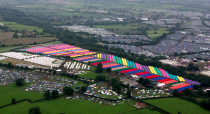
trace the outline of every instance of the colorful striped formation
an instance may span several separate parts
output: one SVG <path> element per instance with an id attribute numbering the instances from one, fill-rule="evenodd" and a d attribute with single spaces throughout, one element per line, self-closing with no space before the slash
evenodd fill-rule
<path id="1" fill-rule="evenodd" d="M 40 53 L 49 55 L 60 56 L 67 56 L 74 57 L 88 55 L 94 54 L 96 53 L 88 50 L 73 46 L 65 44 L 54 44 L 52 45 L 40 46 L 28 48 L 27 49 L 23 49 L 20 51 L 26 51 L 34 53 Z"/>
<path id="2" fill-rule="evenodd" d="M 199 84 L 201 83 L 190 80 L 184 78 L 179 76 L 177 76 L 170 74 L 166 71 L 164 69 L 158 68 L 151 66 L 147 66 L 127 60 L 127 59 L 116 56 L 113 55 L 100 53 L 93 56 L 89 56 L 95 53 L 88 50 L 82 49 L 81 48 L 65 44 L 54 44 L 56 45 L 51 45 L 34 47 L 26 49 L 22 49 L 21 51 L 26 51 L 36 53 L 41 53 L 51 55 L 55 55 L 66 56 L 75 57 L 74 59 L 78 61 L 88 63 L 86 62 L 91 62 L 91 65 L 96 65 L 100 63 L 102 63 L 104 69 L 111 67 L 113 71 L 117 71 L 121 73 L 125 73 L 132 74 L 139 76 L 156 81 L 170 85 L 170 87 L 172 93 L 174 89 L 176 89 L 180 92 L 186 89 L 187 88 L 191 89 L 194 85 L 201 85 Z"/>
<path id="3" fill-rule="evenodd" d="M 123 58 L 108 54 L 98 53 L 100 54 L 96 54 L 95 57 L 107 60 L 123 65 L 134 68 L 142 70 L 153 74 L 161 76 L 172 79 L 177 81 L 184 82 L 194 85 L 200 85 L 200 83 L 195 81 L 189 80 L 179 76 L 177 76 L 170 74 L 166 71 L 164 69 L 158 68 L 151 66 L 147 66 L 132 62 Z"/>

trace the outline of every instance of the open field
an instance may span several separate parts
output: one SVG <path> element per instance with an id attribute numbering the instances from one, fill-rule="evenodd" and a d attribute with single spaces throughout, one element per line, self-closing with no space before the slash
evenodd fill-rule
<path id="1" fill-rule="evenodd" d="M 139 110 L 128 112 L 123 114 L 162 114 L 157 111 L 152 110 L 148 109 L 139 109 Z"/>
<path id="2" fill-rule="evenodd" d="M 157 37 L 162 35 L 163 33 L 167 33 L 166 34 L 170 31 L 165 31 L 168 29 L 166 28 L 159 28 L 155 31 L 156 30 L 147 30 L 148 37 L 149 37 L 153 39 Z M 157 32 L 157 34 L 156 34 L 153 32 Z"/>
<path id="3" fill-rule="evenodd" d="M 13 29 L 16 30 L 23 30 L 32 31 L 37 30 L 39 32 L 43 32 L 43 29 L 41 28 L 39 28 L 35 26 L 31 26 L 19 24 L 15 22 L 4 21 L 0 21 L 0 23 L 2 23 L 7 26 L 8 26 Z"/>
<path id="4" fill-rule="evenodd" d="M 0 33 L 0 41 L 2 41 L 13 38 L 13 36 L 14 32 L 6 32 L 4 33 Z"/>
<path id="5" fill-rule="evenodd" d="M 163 108 L 162 109 L 167 111 L 173 114 L 178 114 L 176 113 L 181 112 L 183 114 L 209 114 L 210 112 L 210 111 L 207 110 L 203 108 L 196 104 L 192 103 L 188 101 L 183 100 L 178 98 L 161 98 L 163 99 L 159 99 L 145 100 L 145 102 L 146 102 L 159 107 L 159 108 Z"/>
<path id="6" fill-rule="evenodd" d="M 19 46 L 11 46 L 9 47 L 0 47 L 0 51 L 1 50 L 11 49 L 17 47 Z"/>
<path id="7" fill-rule="evenodd" d="M 32 100 L 33 101 L 45 98 L 43 96 L 43 94 L 31 92 L 27 92 L 20 89 L 24 87 L 19 88 L 21 87 L 16 87 L 15 84 L 12 84 L 8 86 L 0 86 L 0 91 L 4 92 L 1 94 L 0 95 L 0 106 L 1 106 L 11 103 L 13 97 L 14 99 L 15 97 L 16 101 L 28 98 Z M 29 85 L 30 84 L 25 84 L 25 87 Z M 1 114 L 1 110 L 0 112 Z"/>
<path id="8" fill-rule="evenodd" d="M 40 43 L 52 41 L 55 39 L 55 40 L 59 40 L 57 38 L 53 37 L 44 37 L 40 38 L 14 38 L 9 40 L 3 41 L 2 40 L 1 44 L 9 45 L 20 44 L 30 44 L 36 42 L 36 43 Z"/>
<path id="9" fill-rule="evenodd" d="M 123 104 L 114 106 L 110 105 L 102 105 L 98 103 L 92 102 L 94 101 L 82 100 L 83 99 L 71 100 L 73 99 L 68 100 L 64 98 L 60 99 L 55 99 L 47 101 L 35 103 L 32 104 L 27 102 L 24 102 L 10 106 L 0 109 L 0 113 L 5 114 L 11 114 L 15 113 L 22 114 L 27 114 L 30 107 L 40 107 L 42 113 L 45 114 L 58 114 L 63 113 L 67 114 L 71 112 L 71 113 L 76 114 L 85 114 L 83 113 L 92 114 L 105 114 L 109 113 L 110 114 L 114 114 L 135 110 L 136 108 L 127 104 Z M 149 111 L 147 110 L 145 110 L 147 112 Z M 144 110 L 142 110 L 143 113 L 144 111 Z M 11 110 L 12 109 L 14 110 Z"/>

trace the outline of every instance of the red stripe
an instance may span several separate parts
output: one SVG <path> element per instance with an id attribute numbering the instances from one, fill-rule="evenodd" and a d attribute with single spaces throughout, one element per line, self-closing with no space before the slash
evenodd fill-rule
<path id="1" fill-rule="evenodd" d="M 163 83 L 171 80 L 173 79 L 161 79 L 163 80 L 158 80 L 158 82 L 162 82 Z"/>
<path id="2" fill-rule="evenodd" d="M 151 76 L 146 76 L 145 78 L 149 79 L 154 78 L 161 77 L 157 75 L 153 75 Z"/>
<path id="3" fill-rule="evenodd" d="M 130 69 L 126 70 L 120 71 L 120 73 L 125 73 L 138 70 L 139 69 Z"/>
<path id="4" fill-rule="evenodd" d="M 139 76 L 140 75 L 149 74 L 149 72 L 139 72 L 141 73 L 136 73 L 133 75 L 138 75 Z"/>
<path id="5" fill-rule="evenodd" d="M 100 63 L 105 64 L 105 63 L 109 63 L 111 61 L 104 61 L 100 62 L 93 63 L 90 65 L 96 65 Z"/>
<path id="6" fill-rule="evenodd" d="M 169 88 L 172 89 L 176 89 L 180 88 L 191 85 L 189 84 L 185 83 L 183 84 L 171 87 Z"/>

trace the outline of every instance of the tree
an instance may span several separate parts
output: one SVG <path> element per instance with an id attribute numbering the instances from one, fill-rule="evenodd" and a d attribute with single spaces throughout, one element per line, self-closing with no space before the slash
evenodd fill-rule
<path id="1" fill-rule="evenodd" d="M 126 93 L 128 98 L 131 98 L 131 93 L 129 89 L 127 92 L 128 93 Z"/>
<path id="2" fill-rule="evenodd" d="M 28 66 L 26 66 L 25 68 L 27 71 L 28 67 Z"/>
<path id="3" fill-rule="evenodd" d="M 96 76 L 96 79 L 100 81 L 105 81 L 106 80 L 106 76 L 101 75 L 97 75 L 99 76 Z"/>
<path id="4" fill-rule="evenodd" d="M 17 33 L 14 33 L 13 36 L 13 38 L 19 38 Z"/>
<path id="5" fill-rule="evenodd" d="M 189 64 L 188 65 L 187 70 L 191 71 L 194 70 L 194 65 L 195 64 L 191 63 Z"/>
<path id="6" fill-rule="evenodd" d="M 73 95 L 74 91 L 72 88 L 66 86 L 66 87 L 63 88 L 63 92 L 68 95 Z"/>
<path id="7" fill-rule="evenodd" d="M 91 63 L 90 60 L 87 64 L 88 65 L 92 64 Z"/>
<path id="8" fill-rule="evenodd" d="M 191 90 L 188 89 L 190 88 L 187 88 L 181 92 L 185 93 L 188 97 L 189 96 L 191 95 Z"/>
<path id="9" fill-rule="evenodd" d="M 40 108 L 38 107 L 33 107 L 29 108 L 29 114 L 41 114 Z"/>
<path id="10" fill-rule="evenodd" d="M 58 95 L 59 94 L 57 90 L 53 90 L 52 93 L 52 97 L 56 98 Z"/>
<path id="11" fill-rule="evenodd" d="M 54 70 L 53 72 L 54 76 L 56 74 L 56 70 Z"/>
<path id="12" fill-rule="evenodd" d="M 87 91 L 87 88 L 83 86 L 82 89 L 81 87 L 82 93 L 83 93 Z"/>
<path id="13" fill-rule="evenodd" d="M 12 104 L 15 104 L 16 102 L 15 98 L 12 98 Z"/>
<path id="14" fill-rule="evenodd" d="M 143 84 L 142 83 L 144 79 L 141 77 L 140 77 L 138 81 L 139 84 Z"/>
<path id="15" fill-rule="evenodd" d="M 102 73 L 103 72 L 103 68 L 102 65 L 103 67 L 102 63 L 99 63 L 96 68 L 95 72 L 98 73 Z"/>
<path id="16" fill-rule="evenodd" d="M 45 99 L 47 99 L 51 98 L 51 95 L 50 90 L 48 90 L 43 94 L 45 95 L 43 95 Z"/>
<path id="17" fill-rule="evenodd" d="M 109 67 L 105 70 L 109 73 L 112 71 L 111 67 Z"/>
<path id="18" fill-rule="evenodd" d="M 131 87 L 129 85 L 129 82 L 126 86 L 127 86 L 127 88 Z"/>
<path id="19" fill-rule="evenodd" d="M 22 78 L 18 78 L 16 81 L 16 85 L 19 86 L 25 85 L 24 84 L 24 79 Z"/>
<path id="20" fill-rule="evenodd" d="M 10 61 L 7 65 L 8 68 L 12 68 L 13 66 L 11 62 Z"/>
<path id="21" fill-rule="evenodd" d="M 173 94 L 173 96 L 178 96 L 178 90 L 176 89 L 174 89 Z"/>

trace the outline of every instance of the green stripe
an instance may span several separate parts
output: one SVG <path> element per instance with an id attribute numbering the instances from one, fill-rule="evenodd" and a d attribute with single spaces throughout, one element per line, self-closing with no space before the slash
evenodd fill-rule
<path id="1" fill-rule="evenodd" d="M 98 60 L 94 61 L 91 61 L 91 63 L 93 63 L 105 61 L 106 60 Z"/>
<path id="2" fill-rule="evenodd" d="M 124 69 L 112 70 L 115 71 L 119 71 L 117 72 L 129 69 L 132 69 L 130 68 L 122 68 Z"/>

